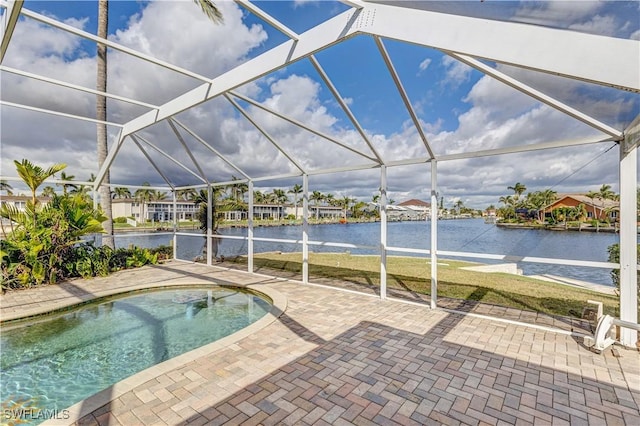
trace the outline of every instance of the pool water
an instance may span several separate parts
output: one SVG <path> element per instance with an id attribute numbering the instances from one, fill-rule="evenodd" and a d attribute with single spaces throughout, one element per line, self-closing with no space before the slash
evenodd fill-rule
<path id="1" fill-rule="evenodd" d="M 4 417 L 9 413 L 25 416 L 28 423 L 36 424 L 46 420 L 46 416 L 61 415 L 62 410 L 144 369 L 229 335 L 260 319 L 270 310 L 270 303 L 253 294 L 230 288 L 216 287 L 208 289 L 165 289 L 122 297 L 83 306 L 74 310 L 42 320 L 29 322 L 15 327 L 3 327 L 0 336 L 0 395 Z"/>

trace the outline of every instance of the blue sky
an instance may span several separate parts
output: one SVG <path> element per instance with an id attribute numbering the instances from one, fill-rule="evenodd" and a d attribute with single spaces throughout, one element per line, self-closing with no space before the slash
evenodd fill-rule
<path id="1" fill-rule="evenodd" d="M 470 147 L 483 149 L 591 135 L 593 130 L 434 50 L 389 39 L 383 42 L 429 140 L 437 153 L 459 152 Z M 109 39 L 212 78 L 286 41 L 286 37 L 231 1 L 217 2 L 226 18 L 223 26 L 213 26 L 190 0 L 152 2 L 111 0 Z M 603 183 L 617 185 L 616 149 L 602 154 L 609 146 L 596 145 L 578 149 L 567 149 L 549 153 L 531 154 L 451 163 L 441 168 L 441 192 L 480 208 L 494 202 L 515 182 L 524 182 L 530 190 L 540 190 L 557 184 L 559 193 L 595 190 Z M 372 37 L 359 36 L 317 53 L 316 57 L 377 148 L 389 159 L 401 159 L 427 155 Z M 554 27 L 640 40 L 640 15 L 637 2 L 472 2 L 408 2 L 417 7 L 527 23 L 543 22 Z M 301 60 L 238 89 L 238 91 L 360 149 L 367 148 L 309 61 Z M 12 175 L 11 160 L 25 157 L 50 163 L 52 149 L 69 163 L 70 173 L 83 180 L 94 170 L 89 159 L 94 155 L 95 130 L 92 124 L 52 118 L 3 107 L 2 175 Z M 91 87 L 94 83 L 95 44 L 22 18 L 16 29 L 17 38 L 9 48 L 5 65 Z M 224 100 L 216 99 L 178 117 L 252 174 L 290 172 L 292 166 Z M 624 93 L 590 84 L 583 84 L 502 65 L 490 64 L 619 129 L 640 113 L 638 94 Z M 160 105 L 200 84 L 196 81 L 115 52 L 110 52 L 109 91 Z M 93 116 L 93 97 L 50 88 L 3 73 L 3 99 L 45 108 L 56 106 L 68 113 Z M 311 168 L 358 161 L 348 151 L 332 151 L 311 136 L 267 116 L 241 101 L 242 105 L 288 148 L 306 157 Z M 298 34 L 348 9 L 343 3 L 326 1 L 272 1 L 255 3 Z M 97 4 L 92 1 L 26 1 L 24 7 L 95 33 Z M 362 172 L 314 178 L 318 190 L 339 192 L 367 200 L 378 186 L 378 174 Z M 115 162 L 112 180 L 134 185 L 147 181 L 164 184 L 152 168 L 131 142 Z M 415 178 L 416 173 L 428 173 L 428 166 L 419 170 L 389 172 L 395 199 L 426 198 L 428 177 Z M 141 131 L 142 136 L 189 164 L 166 123 Z M 233 171 L 186 134 L 184 138 L 206 164 L 218 164 L 209 171 L 209 179 L 228 180 Z M 144 109 L 109 100 L 109 120 L 123 123 L 143 113 Z M 192 176 L 159 157 L 156 161 L 171 171 L 177 185 L 194 184 Z M 299 182 L 287 179 L 272 185 L 287 187 Z M 42 139 L 52 138 L 50 149 L 41 149 Z"/>

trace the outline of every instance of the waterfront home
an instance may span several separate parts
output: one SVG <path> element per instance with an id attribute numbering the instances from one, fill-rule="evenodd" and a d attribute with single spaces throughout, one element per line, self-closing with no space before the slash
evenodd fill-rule
<path id="1" fill-rule="evenodd" d="M 548 206 L 542 209 L 545 217 L 550 217 L 553 211 L 559 208 L 574 208 L 581 204 L 585 205 L 586 213 L 587 220 L 598 219 L 602 221 L 617 222 L 620 203 L 618 201 L 607 199 L 590 198 L 583 194 L 567 194 L 559 196 L 555 202 Z"/>
<path id="2" fill-rule="evenodd" d="M 145 202 L 129 198 L 117 199 L 112 200 L 112 214 L 114 218 L 123 217 L 133 218 L 137 223 L 144 223 L 148 221 L 156 222 L 169 221 L 173 220 L 173 200 L 156 200 Z M 176 218 L 180 221 L 186 221 L 197 220 L 197 215 L 198 208 L 193 201 L 176 201 Z"/>
<path id="3" fill-rule="evenodd" d="M 426 220 L 431 214 L 431 203 L 416 199 L 411 199 L 398 204 L 397 206 L 405 208 L 407 217 L 410 220 Z"/>

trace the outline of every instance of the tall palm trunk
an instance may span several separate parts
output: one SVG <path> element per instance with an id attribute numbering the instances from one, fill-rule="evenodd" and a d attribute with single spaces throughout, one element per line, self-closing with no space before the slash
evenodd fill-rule
<path id="1" fill-rule="evenodd" d="M 107 218 L 103 225 L 105 232 L 102 240 L 104 245 L 114 248 L 112 207 L 110 189 L 109 185 L 110 181 L 110 174 L 108 170 L 99 189 L 99 195 L 100 201 L 104 214 Z M 97 47 L 97 80 L 96 89 L 102 92 L 106 92 L 107 88 L 107 46 L 98 42 Z M 100 169 L 105 161 L 107 156 L 108 147 L 107 140 L 107 131 L 106 124 L 102 123 L 97 123 L 97 145 L 98 167 Z M 98 0 L 98 23 L 97 36 L 106 39 L 108 30 L 108 0 Z M 96 116 L 97 120 L 106 121 L 107 117 L 107 101 L 105 96 L 97 95 L 96 102 Z"/>

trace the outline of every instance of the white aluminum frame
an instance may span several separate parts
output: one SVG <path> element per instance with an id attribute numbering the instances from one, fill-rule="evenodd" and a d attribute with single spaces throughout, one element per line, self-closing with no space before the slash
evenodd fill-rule
<path id="1" fill-rule="evenodd" d="M 437 213 L 437 166 L 440 162 L 612 141 L 620 145 L 620 188 L 621 206 L 620 263 L 568 261 L 529 257 L 518 259 L 525 261 L 613 268 L 620 266 L 621 294 L 621 321 L 637 323 L 637 301 L 636 220 L 637 148 L 640 137 L 640 117 L 622 132 L 487 65 L 481 60 L 514 66 L 633 92 L 640 93 L 640 42 L 534 25 L 484 19 L 405 8 L 400 4 L 384 4 L 355 0 L 340 0 L 351 8 L 299 35 L 249 0 L 234 0 L 241 6 L 287 36 L 289 40 L 217 77 L 210 78 L 100 37 L 24 8 L 22 0 L 0 0 L 0 7 L 4 8 L 0 54 L 0 73 L 4 72 L 149 108 L 147 112 L 123 124 L 102 121 L 76 115 L 0 100 L 0 105 L 113 126 L 119 129 L 118 137 L 92 185 L 95 189 L 100 185 L 127 138 L 138 147 L 174 193 L 174 219 L 175 223 L 175 190 L 206 187 L 211 201 L 212 187 L 232 182 L 208 182 L 206 172 L 187 145 L 178 128 L 182 128 L 224 162 L 243 176 L 251 189 L 249 207 L 249 272 L 253 271 L 253 241 L 275 241 L 303 245 L 303 282 L 308 282 L 308 246 L 319 245 L 349 248 L 368 248 L 351 244 L 308 241 L 308 177 L 314 175 L 380 168 L 382 206 L 386 204 L 386 168 L 431 163 L 431 204 Z M 555 141 L 438 156 L 432 149 L 384 44 L 384 39 L 392 39 L 436 49 L 588 125 L 603 134 L 596 137 L 570 141 Z M 116 50 L 200 82 L 198 86 L 162 105 L 155 105 L 12 68 L 2 65 L 20 15 Z M 376 150 L 362 127 L 314 56 L 318 52 L 355 36 L 369 36 L 373 38 L 427 152 L 426 156 L 389 161 Z M 367 154 L 236 92 L 237 88 L 307 57 L 372 153 Z M 281 153 L 295 166 L 298 172 L 252 178 L 219 152 L 212 143 L 208 143 L 174 117 L 180 113 L 222 95 Z M 303 176 L 303 240 L 262 239 L 253 237 L 253 187 L 256 182 Z M 311 170 L 304 167 L 304 161 L 285 151 L 276 139 L 267 133 L 233 98 L 239 99 L 291 123 L 365 159 L 367 164 Z M 437 214 L 432 215 L 431 250 L 417 250 L 386 246 L 386 208 L 381 210 L 381 240 L 378 249 L 381 255 L 381 297 L 386 298 L 386 252 L 397 251 L 430 255 L 432 271 L 431 308 L 437 308 L 437 255 L 509 260 L 509 256 L 441 251 L 437 249 Z M 142 137 L 140 131 L 165 119 L 197 169 L 196 173 Z M 142 141 L 204 183 L 177 188 L 142 146 Z M 231 238 L 212 234 L 209 203 L 209 220 L 207 228 L 207 264 L 211 265 L 211 243 L 213 238 Z M 620 342 L 629 346 L 636 344 L 632 332 L 624 329 Z M 586 52 L 577 61 L 575 52 Z M 181 234 L 174 223 L 174 237 Z M 459 37 L 464 32 L 474 37 Z M 1 176 L 9 181 L 16 178 Z"/>

